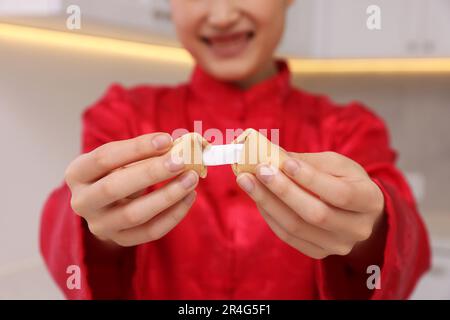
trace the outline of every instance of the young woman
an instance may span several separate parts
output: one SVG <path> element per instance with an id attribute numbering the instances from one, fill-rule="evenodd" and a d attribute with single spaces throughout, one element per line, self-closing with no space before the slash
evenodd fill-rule
<path id="1" fill-rule="evenodd" d="M 388 134 L 383 121 L 363 106 L 356 103 L 339 107 L 325 97 L 313 95 L 292 87 L 287 63 L 274 59 L 274 51 L 283 33 L 286 14 L 291 1 L 285 0 L 171 0 L 173 17 L 181 42 L 196 60 L 197 65 L 189 83 L 174 87 L 140 86 L 128 89 L 115 85 L 94 105 L 83 114 L 83 153 L 68 166 L 65 183 L 50 195 L 43 212 L 41 234 L 42 253 L 53 276 L 68 298 L 187 299 L 404 299 L 411 293 L 419 277 L 429 266 L 429 247 L 426 233 L 409 188 L 395 165 L 396 154 L 389 145 Z M 171 132 L 182 127 L 192 132 L 194 121 L 202 121 L 203 129 L 213 128 L 223 131 L 239 128 L 279 129 L 281 146 L 291 155 L 277 170 L 261 162 L 256 175 L 245 173 L 235 177 L 229 167 L 210 168 L 207 179 L 200 181 L 198 175 L 170 157 L 168 152 L 172 145 Z M 67 288 L 67 267 L 79 265 L 81 278 L 80 289 Z"/>

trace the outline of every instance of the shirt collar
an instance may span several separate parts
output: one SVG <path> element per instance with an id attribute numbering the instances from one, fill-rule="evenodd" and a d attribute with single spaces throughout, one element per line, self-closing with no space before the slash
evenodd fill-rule
<path id="1" fill-rule="evenodd" d="M 222 101 L 228 101 L 228 103 L 238 100 L 246 105 L 250 105 L 256 102 L 263 101 L 272 101 L 283 102 L 291 88 L 290 80 L 291 74 L 287 63 L 283 60 L 277 60 L 276 62 L 278 73 L 275 75 L 245 90 L 239 88 L 234 84 L 225 82 L 217 79 L 205 72 L 200 66 L 196 66 L 192 75 L 190 85 L 193 93 L 198 97 L 207 101 L 213 102 Z"/>

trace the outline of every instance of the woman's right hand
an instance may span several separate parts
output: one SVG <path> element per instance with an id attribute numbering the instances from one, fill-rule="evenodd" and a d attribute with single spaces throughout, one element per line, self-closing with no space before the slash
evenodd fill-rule
<path id="1" fill-rule="evenodd" d="M 191 171 L 185 172 L 185 166 L 181 158 L 174 157 L 169 151 L 172 145 L 172 139 L 168 133 L 155 133 L 141 136 L 132 139 L 108 143 L 88 153 L 81 155 L 72 162 L 66 170 L 65 179 L 72 193 L 71 206 L 75 212 L 86 220 L 90 230 L 99 240 L 112 241 L 121 246 L 133 246 L 159 239 L 177 225 L 184 217 L 191 207 L 196 197 L 195 189 L 199 179 L 197 172 Z M 144 196 L 145 188 L 179 175 L 181 175 L 162 187 Z"/>

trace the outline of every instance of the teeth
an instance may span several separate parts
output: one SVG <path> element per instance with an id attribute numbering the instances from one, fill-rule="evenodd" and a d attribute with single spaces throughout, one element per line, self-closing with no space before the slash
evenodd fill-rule
<path id="1" fill-rule="evenodd" d="M 242 153 L 244 145 L 242 144 L 228 144 L 226 145 L 214 145 L 207 148 L 203 153 L 203 164 L 206 166 L 215 166 L 231 164 L 238 163 L 241 158 Z"/>
<path id="2" fill-rule="evenodd" d="M 201 41 L 208 44 L 215 44 L 217 45 L 230 43 L 239 41 L 245 38 L 246 39 L 251 39 L 254 35 L 254 33 L 250 31 L 250 32 L 243 33 L 222 37 L 211 37 L 213 38 L 206 37 L 201 37 Z"/>

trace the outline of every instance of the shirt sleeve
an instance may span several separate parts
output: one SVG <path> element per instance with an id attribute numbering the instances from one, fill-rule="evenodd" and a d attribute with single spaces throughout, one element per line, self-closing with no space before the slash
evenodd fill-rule
<path id="1" fill-rule="evenodd" d="M 119 299 L 132 297 L 132 279 L 134 268 L 134 249 L 130 248 L 123 249 L 118 252 L 109 250 L 102 244 L 88 231 L 85 221 L 74 213 L 70 205 L 71 194 L 67 185 L 63 183 L 50 194 L 44 206 L 41 219 L 40 242 L 41 253 L 54 280 L 68 299 Z M 118 140 L 128 139 L 134 136 L 133 123 L 133 107 L 126 90 L 117 85 L 113 85 L 102 99 L 85 111 L 82 116 L 83 129 L 82 138 L 82 153 L 90 152 L 105 143 Z M 79 276 L 79 287 L 73 285 L 74 278 L 70 276 Z"/>
<path id="2" fill-rule="evenodd" d="M 373 269 L 368 269 L 369 265 L 356 265 L 347 261 L 346 257 L 336 256 L 331 256 L 317 262 L 316 269 L 319 295 L 321 299 L 407 299 L 412 292 L 419 278 L 430 267 L 430 253 L 428 236 L 409 187 L 400 171 L 395 166 L 397 155 L 390 147 L 388 133 L 383 121 L 370 111 L 356 102 L 348 106 L 334 111 L 323 123 L 323 131 L 330 134 L 330 149 L 351 158 L 363 166 L 375 183 L 380 187 L 385 199 L 385 214 L 386 228 L 384 240 L 379 247 L 380 252 L 374 252 L 368 253 L 373 261 L 369 264 L 380 267 L 379 288 L 367 285 L 368 281 L 373 284 L 371 277 L 374 273 Z"/>

